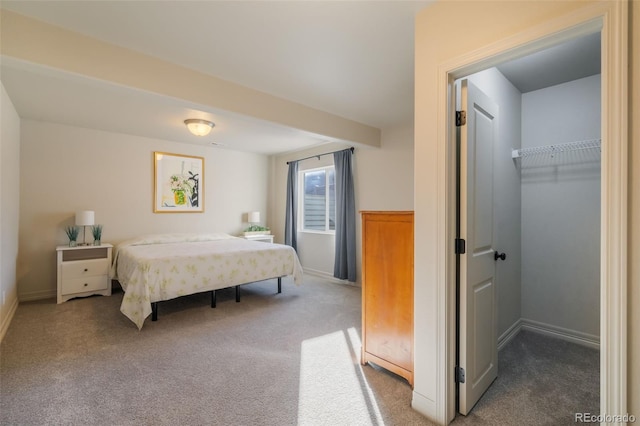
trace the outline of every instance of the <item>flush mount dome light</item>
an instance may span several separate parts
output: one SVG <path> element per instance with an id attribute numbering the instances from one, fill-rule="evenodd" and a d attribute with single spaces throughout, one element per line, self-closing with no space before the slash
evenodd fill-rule
<path id="1" fill-rule="evenodd" d="M 191 133 L 197 136 L 205 136 L 210 133 L 211 129 L 216 125 L 214 123 L 207 120 L 201 119 L 188 119 L 184 121 L 184 122 L 188 129 Z"/>

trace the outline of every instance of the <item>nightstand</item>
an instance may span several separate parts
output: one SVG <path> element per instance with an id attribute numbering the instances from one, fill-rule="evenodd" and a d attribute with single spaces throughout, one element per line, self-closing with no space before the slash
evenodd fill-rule
<path id="1" fill-rule="evenodd" d="M 73 247 L 61 246 L 56 247 L 57 255 L 57 303 L 59 304 L 76 297 L 82 297 L 96 294 L 107 296 L 111 296 L 111 280 L 109 274 L 113 245 L 104 243 L 99 246 L 90 245 Z"/>
<path id="2" fill-rule="evenodd" d="M 245 235 L 241 237 L 244 238 L 248 240 L 265 242 L 272 243 L 273 243 L 274 237 L 273 235 L 269 234 L 264 234 L 260 235 Z"/>

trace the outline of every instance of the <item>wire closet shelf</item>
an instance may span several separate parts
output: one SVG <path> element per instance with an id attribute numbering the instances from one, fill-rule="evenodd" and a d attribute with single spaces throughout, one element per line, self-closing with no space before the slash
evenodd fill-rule
<path id="1" fill-rule="evenodd" d="M 553 157 L 559 154 L 568 153 L 577 151 L 596 150 L 600 154 L 601 144 L 601 139 L 592 139 L 588 140 L 578 141 L 549 145 L 512 150 L 512 157 L 513 159 L 547 155 L 548 156 Z"/>

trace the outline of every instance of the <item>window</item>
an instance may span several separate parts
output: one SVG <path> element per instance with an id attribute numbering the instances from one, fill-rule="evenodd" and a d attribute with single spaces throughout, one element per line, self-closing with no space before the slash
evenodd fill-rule
<path id="1" fill-rule="evenodd" d="M 335 232 L 335 171 L 333 166 L 304 171 L 300 172 L 302 183 L 301 188 L 304 192 L 302 198 L 302 231 L 327 232 L 331 233 Z"/>

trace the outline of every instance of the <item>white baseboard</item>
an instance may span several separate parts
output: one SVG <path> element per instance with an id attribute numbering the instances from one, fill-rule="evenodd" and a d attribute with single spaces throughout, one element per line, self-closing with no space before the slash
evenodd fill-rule
<path id="1" fill-rule="evenodd" d="M 498 352 L 522 330 L 526 330 L 553 337 L 595 349 L 600 349 L 600 340 L 599 336 L 568 329 L 532 320 L 522 318 L 517 321 L 498 338 Z"/>
<path id="2" fill-rule="evenodd" d="M 412 398 L 411 405 L 412 409 L 423 415 L 429 419 L 437 423 L 437 409 L 436 402 L 418 393 L 414 390 L 412 393 Z"/>
<path id="3" fill-rule="evenodd" d="M 498 339 L 498 351 L 502 350 L 504 346 L 508 343 L 515 337 L 516 337 L 522 328 L 522 319 L 518 319 L 515 323 L 504 332 Z"/>
<path id="4" fill-rule="evenodd" d="M 9 308 L 8 314 L 5 317 L 0 324 L 0 343 L 3 339 L 14 316 L 17 309 L 19 303 L 17 298 L 14 298 Z"/>
<path id="5" fill-rule="evenodd" d="M 55 299 L 57 296 L 57 292 L 56 288 L 51 290 L 44 290 L 22 293 L 20 293 L 18 297 L 20 301 L 32 301 L 53 298 Z"/>
<path id="6" fill-rule="evenodd" d="M 312 269 L 304 267 L 303 269 L 303 273 L 315 276 L 340 284 L 344 284 L 354 286 L 359 286 L 359 284 L 345 280 L 335 278 L 332 274 L 322 271 Z"/>
<path id="7" fill-rule="evenodd" d="M 554 337 L 567 341 L 585 346 L 600 350 L 600 337 L 595 335 L 568 329 L 536 321 L 525 319 L 521 319 L 522 324 L 521 329 L 527 330 Z"/>

